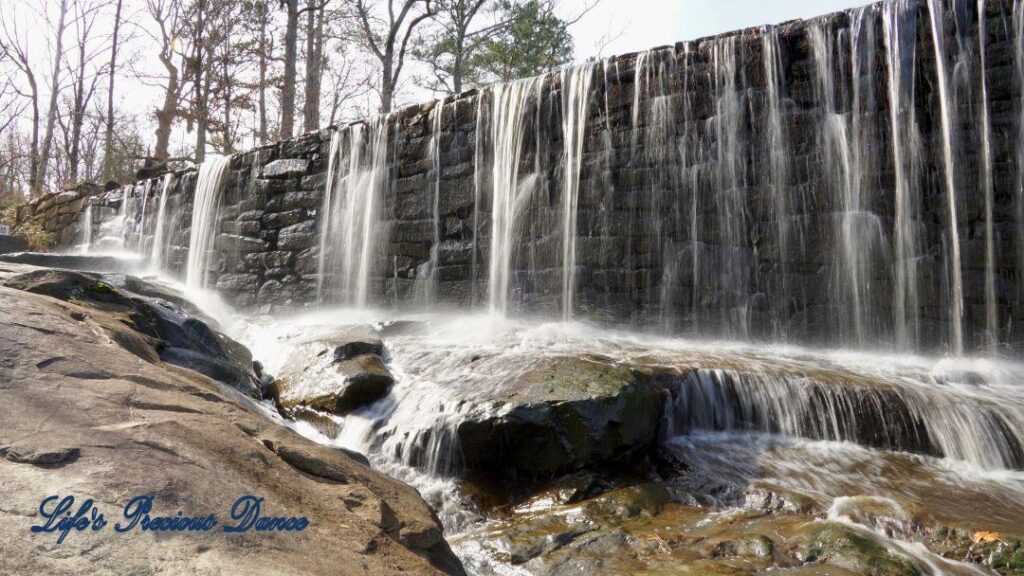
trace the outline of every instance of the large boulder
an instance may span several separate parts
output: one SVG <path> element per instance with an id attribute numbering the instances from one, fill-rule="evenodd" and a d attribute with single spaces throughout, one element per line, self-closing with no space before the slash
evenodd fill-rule
<path id="1" fill-rule="evenodd" d="M 0 561 L 0 573 L 86 574 L 95 573 L 215 575 L 224 573 L 295 574 L 462 574 L 462 567 L 444 540 L 440 522 L 414 489 L 367 467 L 345 453 L 309 441 L 264 417 L 251 400 L 203 375 L 159 361 L 159 341 L 138 327 L 131 316 L 150 309 L 124 300 L 136 297 L 65 276 L 63 281 L 29 283 L 27 277 L 0 287 L 0 468 L 5 502 L 0 512 L 0 539 L 7 543 Z M 88 497 L 109 523 L 100 530 L 71 531 L 59 545 L 55 533 L 30 533 L 29 526 L 42 525 L 39 502 L 48 495 L 75 496 L 75 509 Z M 137 529 L 117 534 L 113 524 L 124 521 L 122 510 L 132 496 L 153 496 L 153 516 L 216 516 L 218 523 L 210 533 L 179 532 L 158 534 Z M 233 503 L 245 494 L 262 497 L 261 516 L 308 518 L 309 526 L 301 532 L 224 533 Z M 12 274 L 5 266 L 0 278 Z"/>
<path id="2" fill-rule="evenodd" d="M 78 272 L 62 270 L 39 269 L 10 277 L 2 281 L 2 285 L 24 291 L 48 296 L 67 302 L 73 302 L 83 307 L 105 312 L 131 327 L 139 334 L 148 338 L 153 350 L 161 361 L 192 370 L 234 387 L 254 398 L 261 397 L 259 379 L 254 370 L 251 354 L 245 347 L 212 328 L 203 320 L 188 315 L 186 311 L 167 300 L 139 295 L 117 287 L 94 276 Z M 138 353 L 144 357 L 148 356 L 146 348 L 135 346 Z M 142 284 L 137 279 L 132 284 Z"/>
<path id="3" fill-rule="evenodd" d="M 644 455 L 656 440 L 664 396 L 645 372 L 596 357 L 553 357 L 540 362 L 517 378 L 515 385 L 503 398 L 471 412 L 458 426 L 458 435 L 466 465 L 471 469 L 492 474 L 537 478 L 585 467 L 623 464 Z"/>
<path id="4" fill-rule="evenodd" d="M 386 396 L 395 380 L 383 361 L 384 347 L 376 331 L 371 326 L 354 326 L 342 330 L 332 337 L 300 345 L 278 376 L 272 390 L 277 403 L 287 413 L 303 407 L 339 415 L 344 415 L 375 402 Z"/>

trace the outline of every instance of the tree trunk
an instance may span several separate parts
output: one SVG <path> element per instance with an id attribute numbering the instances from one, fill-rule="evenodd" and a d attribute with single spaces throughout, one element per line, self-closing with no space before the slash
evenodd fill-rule
<path id="1" fill-rule="evenodd" d="M 56 48 L 54 56 L 51 80 L 52 85 L 46 128 L 39 157 L 38 174 L 35 183 L 36 187 L 32 192 L 34 196 L 39 196 L 45 183 L 50 151 L 52 145 L 57 109 L 61 62 L 63 51 L 63 35 L 67 10 L 67 0 L 61 0 L 59 21 L 56 33 Z"/>
<path id="2" fill-rule="evenodd" d="M 68 178 L 68 183 L 73 184 L 77 183 L 79 172 L 81 134 L 86 104 L 85 97 L 85 73 L 86 45 L 85 38 L 82 38 L 79 47 L 79 63 L 78 76 L 75 89 L 72 117 L 70 150 L 68 156 L 69 171 Z"/>
<path id="3" fill-rule="evenodd" d="M 266 144 L 268 139 L 266 99 L 267 51 L 267 40 L 266 33 L 268 13 L 265 1 L 259 3 L 260 17 L 260 36 L 259 59 L 259 83 L 258 96 L 259 118 L 259 139 L 261 145 Z"/>
<path id="4" fill-rule="evenodd" d="M 325 15 L 325 4 L 316 7 L 317 0 L 308 0 L 307 13 L 307 49 L 304 111 L 304 131 L 309 132 L 319 129 L 323 48 L 324 40 L 323 31 Z"/>
<path id="5" fill-rule="evenodd" d="M 196 30 L 194 57 L 194 105 L 193 110 L 196 123 L 196 133 L 195 161 L 198 165 L 204 161 L 207 135 L 208 120 L 207 115 L 207 104 L 209 77 L 209 73 L 204 74 L 204 58 L 206 50 L 204 44 L 204 20 L 206 9 L 206 0 L 199 0 L 197 10 L 198 16 Z"/>
<path id="6" fill-rule="evenodd" d="M 388 52 L 382 60 L 382 79 L 381 98 L 380 113 L 385 114 L 390 113 L 392 108 L 394 92 L 393 67 L 393 56 Z"/>
<path id="7" fill-rule="evenodd" d="M 287 8 L 287 22 L 285 40 L 285 58 L 281 100 L 282 114 L 279 138 L 284 139 L 292 138 L 294 132 L 295 94 L 297 47 L 298 10 L 298 0 L 283 0 Z"/>
<path id="8" fill-rule="evenodd" d="M 156 138 L 154 157 L 160 161 L 169 157 L 169 140 L 173 121 L 177 114 L 177 103 L 179 91 L 179 83 L 178 70 L 169 59 L 161 55 L 161 60 L 168 73 L 168 83 L 165 90 L 163 106 L 155 112 L 158 124 L 155 132 Z"/>
<path id="9" fill-rule="evenodd" d="M 103 180 L 110 180 L 113 168 L 113 160 L 112 156 L 113 150 L 114 118 L 114 95 L 116 68 L 122 0 L 117 0 L 113 30 L 108 88 L 106 124 L 105 128 Z"/>

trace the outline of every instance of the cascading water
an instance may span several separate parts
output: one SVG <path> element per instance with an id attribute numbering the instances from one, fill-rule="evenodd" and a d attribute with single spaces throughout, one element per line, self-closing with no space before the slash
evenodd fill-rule
<path id="1" fill-rule="evenodd" d="M 194 196 L 189 241 L 189 249 L 186 267 L 186 286 L 191 290 L 206 288 L 208 258 L 218 232 L 220 203 L 222 190 L 222 179 L 230 164 L 230 156 L 213 156 L 207 158 L 199 167 Z"/>
<path id="2" fill-rule="evenodd" d="M 388 137 L 390 116 L 384 114 L 367 125 L 353 124 L 344 129 L 346 142 L 332 142 L 332 154 L 340 154 L 330 165 L 328 179 L 331 183 L 330 193 L 325 195 L 325 203 L 321 214 L 321 252 L 318 263 L 320 302 L 352 304 L 363 307 L 369 302 L 370 279 L 381 238 L 378 234 L 380 205 L 388 182 Z"/>
<path id="3" fill-rule="evenodd" d="M 158 271 L 162 269 L 167 248 L 167 204 L 170 185 L 174 177 L 173 173 L 166 173 L 163 178 L 156 217 L 155 223 L 153 243 L 151 250 L 150 261 L 151 268 Z"/>

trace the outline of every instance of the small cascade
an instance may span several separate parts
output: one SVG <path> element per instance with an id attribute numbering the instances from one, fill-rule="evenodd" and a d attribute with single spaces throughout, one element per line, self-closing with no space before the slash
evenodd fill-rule
<path id="1" fill-rule="evenodd" d="M 887 63 L 890 134 L 893 155 L 895 204 L 894 219 L 894 335 L 896 343 L 902 350 L 915 349 L 920 337 L 918 284 L 919 276 L 917 263 L 922 240 L 918 232 L 919 209 L 920 199 L 917 191 L 921 144 L 914 104 L 915 82 L 916 23 L 917 7 L 913 0 L 894 0 L 883 4 L 883 21 Z"/>
<path id="2" fill-rule="evenodd" d="M 370 280 L 377 253 L 380 204 L 384 194 L 389 172 L 388 161 L 388 136 L 390 116 L 386 115 L 377 118 L 368 124 L 353 124 L 344 129 L 345 142 L 332 142 L 332 150 L 338 155 L 331 165 L 331 193 L 325 196 L 325 205 L 321 218 L 321 253 L 318 264 L 319 269 L 321 301 L 365 306 L 369 302 Z"/>
<path id="3" fill-rule="evenodd" d="M 678 435 L 698 431 L 740 431 L 776 434 L 815 440 L 846 441 L 874 448 L 914 452 L 961 460 L 988 470 L 1024 468 L 1024 408 L 1007 395 L 1002 403 L 992 403 L 992 396 L 942 388 L 956 383 L 934 380 L 850 378 L 836 374 L 833 379 L 825 368 L 818 374 L 747 372 L 731 369 L 699 369 L 688 373 L 671 388 L 674 418 L 673 428 Z M 996 391 L 996 398 L 1014 391 Z"/>
<path id="4" fill-rule="evenodd" d="M 938 83 L 942 149 L 943 173 L 947 206 L 947 222 L 946 237 L 950 283 L 950 326 L 949 345 L 953 353 L 960 354 L 964 349 L 963 316 L 963 285 L 961 259 L 960 255 L 961 249 L 959 233 L 957 170 L 954 152 L 959 123 L 956 103 L 952 101 L 951 80 L 948 69 L 945 41 L 943 5 L 942 0 L 928 0 L 933 47 L 935 52 L 936 74 Z"/>
<path id="5" fill-rule="evenodd" d="M 209 253 L 213 247 L 219 224 L 219 214 L 223 177 L 230 164 L 230 156 L 210 156 L 200 165 L 195 190 L 189 239 L 189 249 L 186 268 L 186 286 L 190 289 L 202 289 L 206 287 L 206 275 Z"/>
<path id="6" fill-rule="evenodd" d="M 162 269 L 167 248 L 167 203 L 170 185 L 174 177 L 173 173 L 168 172 L 163 178 L 156 217 L 154 231 L 154 236 L 150 258 L 150 265 L 152 269 L 158 271 Z"/>

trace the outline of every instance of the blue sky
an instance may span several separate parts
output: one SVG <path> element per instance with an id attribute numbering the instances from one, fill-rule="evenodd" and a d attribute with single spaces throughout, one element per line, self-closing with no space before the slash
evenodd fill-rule
<path id="1" fill-rule="evenodd" d="M 582 60 L 591 56 L 630 52 L 689 39 L 712 35 L 735 29 L 786 21 L 796 18 L 805 18 L 867 4 L 871 0 L 600 0 L 596 6 L 570 29 L 576 41 L 577 57 Z M 563 17 L 569 17 L 579 13 L 585 6 L 593 4 L 594 0 L 563 0 L 560 7 Z"/>

